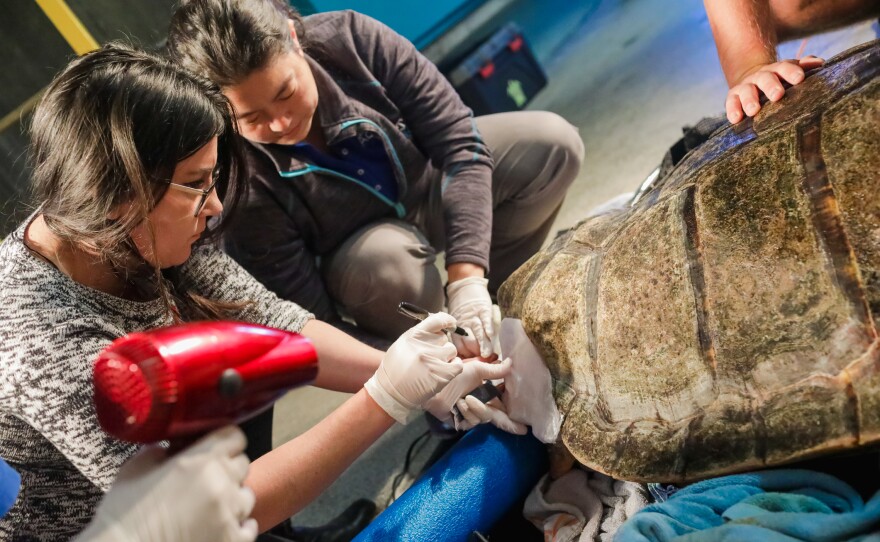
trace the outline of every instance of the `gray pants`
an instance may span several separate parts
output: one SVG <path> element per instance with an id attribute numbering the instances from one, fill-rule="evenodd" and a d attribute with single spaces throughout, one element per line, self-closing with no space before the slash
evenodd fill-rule
<path id="1" fill-rule="evenodd" d="M 492 183 L 493 218 L 490 257 L 489 290 L 494 294 L 502 282 L 523 263 L 539 250 L 546 237 L 570 185 L 578 174 L 584 154 L 583 144 L 575 128 L 555 113 L 526 111 L 490 115 L 476 118 L 476 124 L 495 161 Z M 398 314 L 396 310 L 400 301 L 409 301 L 434 312 L 442 309 L 445 301 L 441 276 L 435 264 L 438 253 L 444 249 L 444 229 L 439 178 L 433 196 L 417 211 L 417 225 L 391 219 L 375 222 L 357 231 L 322 262 L 322 271 L 328 292 L 363 330 L 392 340 L 414 324 Z"/>

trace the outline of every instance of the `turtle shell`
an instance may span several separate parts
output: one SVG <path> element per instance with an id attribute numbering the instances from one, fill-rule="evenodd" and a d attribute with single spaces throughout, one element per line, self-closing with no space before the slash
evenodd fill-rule
<path id="1" fill-rule="evenodd" d="M 783 463 L 880 442 L 880 353 L 875 322 L 880 314 L 880 77 L 880 42 L 872 42 L 840 54 L 750 121 L 722 127 L 627 209 L 586 219 L 527 262 L 502 285 L 498 299 L 505 315 L 521 319 L 526 331 L 545 359 L 554 380 L 554 396 L 564 419 L 559 439 L 581 463 L 614 477 L 627 480 L 683 482 Z"/>

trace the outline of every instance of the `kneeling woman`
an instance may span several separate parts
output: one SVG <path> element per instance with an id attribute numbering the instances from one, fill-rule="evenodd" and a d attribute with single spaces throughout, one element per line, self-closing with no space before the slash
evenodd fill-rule
<path id="1" fill-rule="evenodd" d="M 294 303 L 280 300 L 205 240 L 220 231 L 221 190 L 230 215 L 241 190 L 242 172 L 235 166 L 237 153 L 229 104 L 216 87 L 157 57 L 114 44 L 74 60 L 51 84 L 35 113 L 32 128 L 33 181 L 39 209 L 0 245 L 0 344 L 4 345 L 0 374 L 0 455 L 22 474 L 22 491 L 14 508 L 0 524 L 0 539 L 67 539 L 83 528 L 94 512 L 95 505 L 113 481 L 121 464 L 136 451 L 137 447 L 111 439 L 100 431 L 92 405 L 91 366 L 98 352 L 119 336 L 188 320 L 229 318 L 295 331 L 313 339 L 322 364 L 316 385 L 357 393 L 312 430 L 255 461 L 245 483 L 257 496 L 253 514 L 263 530 L 286 518 L 310 501 L 393 423 L 420 407 L 460 371 L 460 365 L 446 363 L 457 355 L 441 330 L 455 321 L 447 315 L 435 315 L 404 335 L 385 355 L 320 322 Z"/>

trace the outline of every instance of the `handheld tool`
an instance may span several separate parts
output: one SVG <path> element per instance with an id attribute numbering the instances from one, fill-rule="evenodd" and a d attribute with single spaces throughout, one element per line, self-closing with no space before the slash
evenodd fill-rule
<path id="1" fill-rule="evenodd" d="M 99 421 L 103 429 L 113 437 L 130 442 L 149 443 L 165 440 L 187 440 L 221 426 L 241 422 L 263 411 L 290 389 L 310 383 L 318 373 L 317 354 L 310 340 L 298 334 L 247 323 L 216 321 L 191 323 L 127 335 L 113 342 L 98 355 L 93 370 L 94 398 Z"/>
<path id="2" fill-rule="evenodd" d="M 428 317 L 431 313 L 427 310 L 420 307 L 414 304 L 404 301 L 399 304 L 398 309 L 399 313 L 412 319 L 418 321 L 422 321 Z M 452 331 L 461 336 L 469 336 L 466 330 L 458 326 L 457 326 Z"/>
<path id="3" fill-rule="evenodd" d="M 492 382 L 487 380 L 480 386 L 471 391 L 468 395 L 472 395 L 482 402 L 486 403 L 495 398 L 501 399 L 501 393 L 498 389 Z M 429 311 L 414 304 L 404 301 L 399 304 L 398 309 L 399 313 L 414 320 L 421 321 L 428 317 L 431 313 Z M 457 426 L 462 421 L 462 417 L 457 406 L 452 406 L 452 412 Z M 456 326 L 453 332 L 464 337 L 469 336 L 468 332 L 463 328 Z"/>

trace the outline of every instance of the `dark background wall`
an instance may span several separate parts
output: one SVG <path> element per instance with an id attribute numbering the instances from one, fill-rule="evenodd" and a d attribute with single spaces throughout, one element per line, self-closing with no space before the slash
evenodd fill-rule
<path id="1" fill-rule="evenodd" d="M 0 236 L 5 235 L 30 212 L 27 194 L 28 179 L 26 167 L 27 128 L 30 117 L 29 113 L 21 114 L 21 108 L 47 85 L 57 71 L 76 55 L 34 0 L 4 0 L 0 20 L 0 95 L 0 119 L 6 120 L 0 126 L 0 227 Z M 164 37 L 175 0 L 68 0 L 67 4 L 99 44 L 114 40 L 127 40 L 148 48 L 156 46 Z"/>

